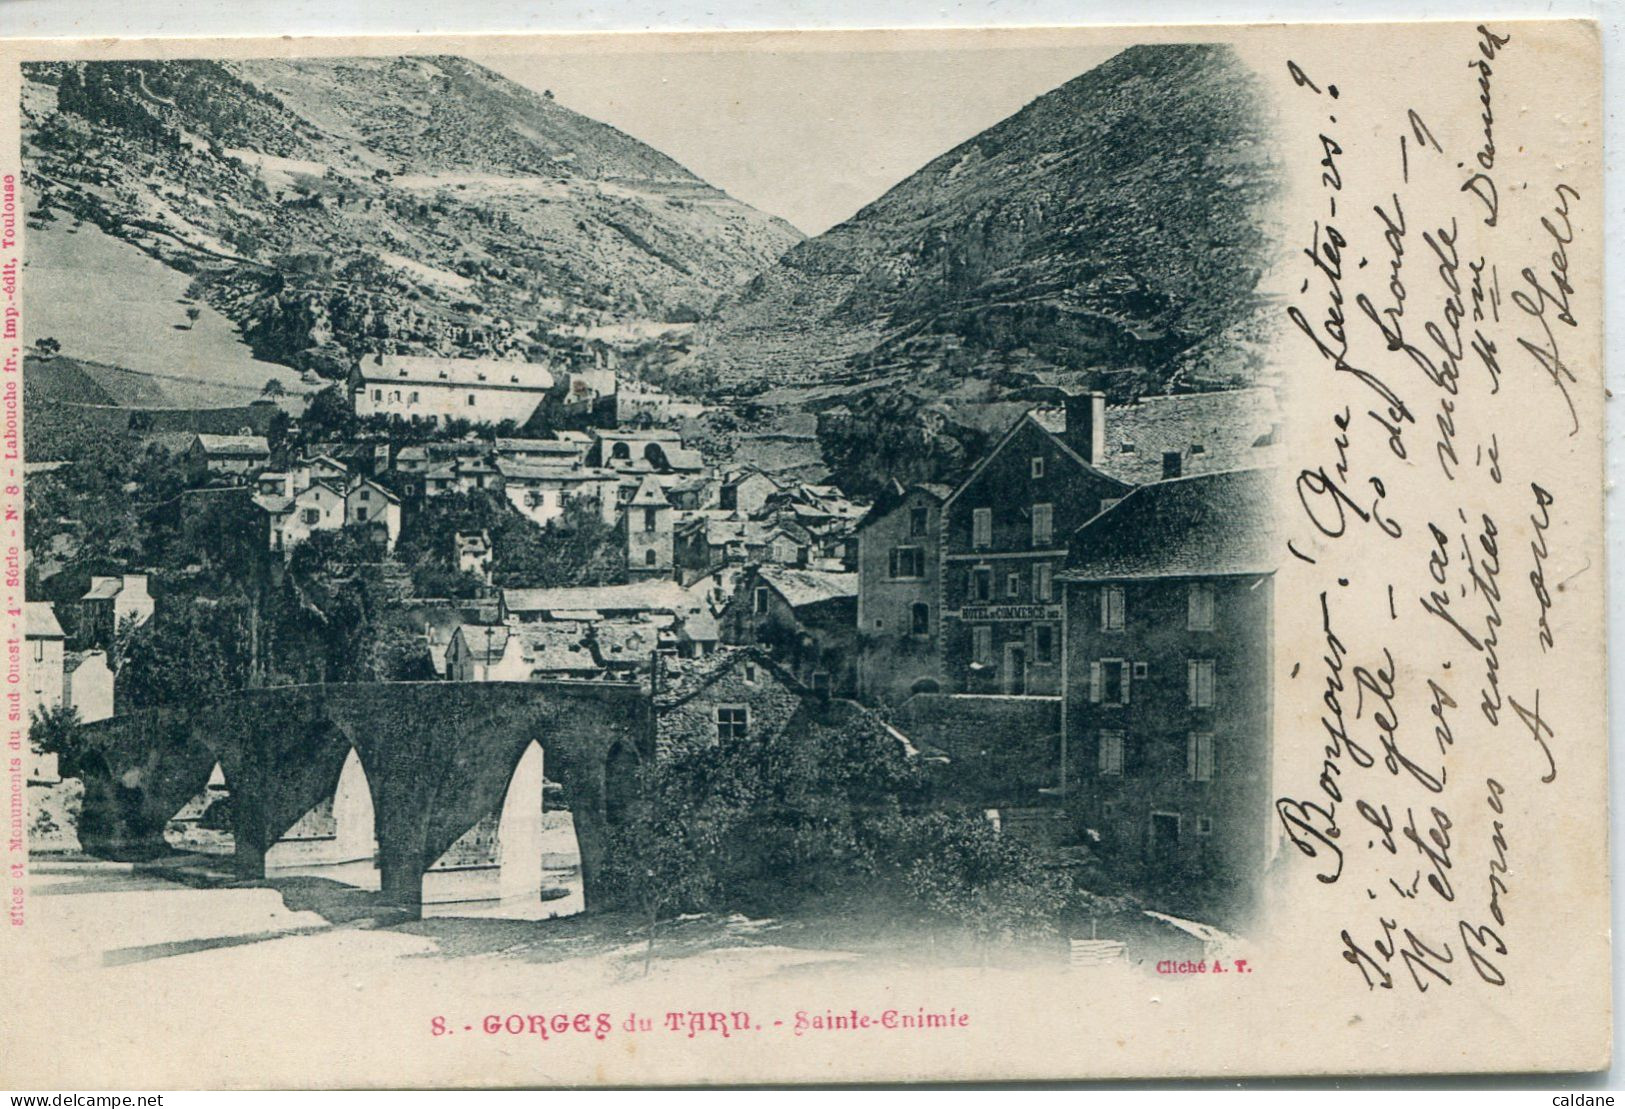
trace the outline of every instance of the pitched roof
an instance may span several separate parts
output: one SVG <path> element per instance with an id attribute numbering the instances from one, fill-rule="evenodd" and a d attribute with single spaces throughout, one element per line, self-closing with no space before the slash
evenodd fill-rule
<path id="1" fill-rule="evenodd" d="M 541 454 L 556 454 L 566 456 L 579 456 L 584 450 L 584 444 L 556 438 L 510 438 L 500 437 L 495 440 L 495 449 L 498 454 L 536 453 Z"/>
<path id="2" fill-rule="evenodd" d="M 858 574 L 854 572 L 838 572 L 796 569 L 768 565 L 758 569 L 758 577 L 773 587 L 794 608 L 845 598 L 855 598 L 858 593 Z"/>
<path id="3" fill-rule="evenodd" d="M 1274 390 L 1265 386 L 1212 392 L 1142 397 L 1131 403 L 1108 407 L 1105 414 L 1104 453 L 1097 466 L 1111 476 L 1138 484 L 1161 479 L 1164 454 L 1178 452 L 1184 475 L 1269 465 L 1275 461 L 1275 430 L 1281 422 L 1281 409 Z"/>
<path id="4" fill-rule="evenodd" d="M 53 604 L 49 602 L 25 602 L 24 609 L 25 637 L 32 639 L 58 639 L 65 638 L 64 632 L 56 617 Z"/>
<path id="5" fill-rule="evenodd" d="M 630 506 L 645 507 L 667 507 L 669 503 L 662 486 L 651 474 L 641 480 L 632 499 L 628 502 Z"/>
<path id="6" fill-rule="evenodd" d="M 1079 528 L 1072 537 L 1073 558 L 1059 578 L 1068 581 L 1092 581 L 1131 578 L 1182 577 L 1272 573 L 1276 566 L 1270 500 L 1275 470 L 1250 468 L 1162 481 L 1138 488 Z"/>
<path id="7" fill-rule="evenodd" d="M 652 579 L 645 581 L 617 585 L 540 588 L 509 588 L 502 591 L 505 606 L 511 612 L 548 612 L 588 610 L 602 612 L 637 611 L 676 613 L 689 610 L 692 606 L 686 591 L 673 580 Z"/>
<path id="8" fill-rule="evenodd" d="M 584 627 L 580 623 L 564 623 L 529 625 L 516 629 L 523 659 L 533 670 L 560 673 L 595 673 L 600 670 L 600 665 L 584 642 Z"/>
<path id="9" fill-rule="evenodd" d="M 661 628 L 652 621 L 606 621 L 593 624 L 591 634 L 600 660 L 605 664 L 634 662 L 641 663 L 652 656 L 659 644 Z"/>
<path id="10" fill-rule="evenodd" d="M 266 437 L 255 435 L 219 435 L 199 433 L 195 438 L 207 455 L 225 457 L 269 457 L 269 446 Z"/>
<path id="11" fill-rule="evenodd" d="M 554 383 L 553 373 L 545 366 L 516 360 L 450 358 L 404 355 L 379 355 L 363 359 L 359 368 L 360 377 L 367 382 L 403 382 L 423 384 L 442 384 L 450 386 L 542 390 L 550 389 Z"/>

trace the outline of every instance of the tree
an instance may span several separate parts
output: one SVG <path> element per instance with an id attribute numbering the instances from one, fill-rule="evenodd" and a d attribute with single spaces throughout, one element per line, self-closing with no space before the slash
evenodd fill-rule
<path id="1" fill-rule="evenodd" d="M 43 357 L 51 357 L 61 352 L 61 343 L 53 337 L 41 337 L 35 341 L 36 352 Z"/>
<path id="2" fill-rule="evenodd" d="M 269 397 L 281 397 L 286 395 L 286 388 L 278 377 L 269 378 L 262 389 L 262 396 Z"/>
<path id="3" fill-rule="evenodd" d="M 201 309 L 194 305 L 187 308 L 185 313 L 189 324 L 189 328 L 194 327 L 201 314 Z"/>
<path id="4" fill-rule="evenodd" d="M 58 756 L 60 771 L 67 777 L 78 777 L 78 760 L 82 753 L 79 739 L 80 717 L 76 708 L 65 703 L 34 709 L 31 716 L 29 735 L 31 743 L 41 751 Z"/>

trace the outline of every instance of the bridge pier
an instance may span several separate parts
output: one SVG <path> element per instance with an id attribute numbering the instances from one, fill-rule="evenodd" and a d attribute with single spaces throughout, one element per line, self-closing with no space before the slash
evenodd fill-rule
<path id="1" fill-rule="evenodd" d="M 421 919 L 422 911 L 424 871 L 419 860 L 407 857 L 404 853 L 387 851 L 381 848 L 379 856 L 380 886 L 380 899 L 384 904 L 408 910 L 415 919 Z"/>
<path id="2" fill-rule="evenodd" d="M 245 880 L 263 880 L 266 876 L 265 851 L 243 837 L 237 837 L 234 846 L 234 867 L 239 878 Z"/>

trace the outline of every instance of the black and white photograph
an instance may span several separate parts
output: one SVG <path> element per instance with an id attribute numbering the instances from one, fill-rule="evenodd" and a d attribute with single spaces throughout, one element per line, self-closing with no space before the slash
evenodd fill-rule
<path id="1" fill-rule="evenodd" d="M 1418 193 L 1475 135 L 1478 90 L 1453 59 L 1483 53 L 1512 70 L 1524 33 L 1460 26 L 1425 41 L 1451 57 L 1449 106 L 1357 117 L 1371 84 L 1328 34 L 1291 56 L 1234 32 L 743 41 L 646 37 L 603 49 L 511 38 L 340 45 L 162 43 L 20 56 L 13 212 L 23 310 L 6 388 L 21 387 L 20 623 L 30 962 L 36 981 L 65 980 L 122 1028 L 147 998 L 143 1052 L 215 1034 L 225 1085 L 594 1083 L 1210 1073 L 1222 1045 L 1153 1047 L 1156 1013 L 1100 1021 L 1091 1043 L 1139 1029 L 1132 1055 L 999 1056 L 989 1005 L 1013 1006 L 1035 980 L 1072 1000 L 1034 1005 L 1059 1043 L 1085 1003 L 1143 1007 L 1162 990 L 1263 1011 L 1266 990 L 1324 975 L 1352 997 L 1465 995 L 1518 975 L 1530 812 L 1478 826 L 1541 793 L 1529 758 L 1584 776 L 1585 700 L 1531 685 L 1544 650 L 1599 614 L 1555 594 L 1592 542 L 1588 502 L 1527 468 L 1578 446 L 1533 439 L 1560 387 L 1576 423 L 1600 419 L 1598 366 L 1531 359 L 1515 326 L 1522 244 L 1482 229 L 1485 203 L 1508 222 L 1592 187 L 1469 183 Z M 1308 1057 L 1257 1046 L 1250 1070 L 1318 1070 Z M 66 1033 L 80 1009 L 35 1016 L 38 1043 Z M 1542 510 L 1578 529 L 1535 549 Z M 668 1055 L 697 1036 L 718 1068 Z M 762 1044 L 781 1063 L 752 1065 L 732 1042 Z M 1318 932 L 1277 925 L 1312 902 Z M 1497 841 L 1514 877 L 1477 858 Z M 1520 607 L 1541 596 L 1538 645 Z M 1412 904 L 1450 914 L 1435 934 Z M 160 1086 L 186 1073 L 149 1057 Z M 1481 770 L 1492 748 L 1518 769 Z"/>

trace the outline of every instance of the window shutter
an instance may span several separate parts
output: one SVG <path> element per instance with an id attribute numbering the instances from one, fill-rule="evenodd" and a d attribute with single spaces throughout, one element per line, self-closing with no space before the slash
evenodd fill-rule
<path id="1" fill-rule="evenodd" d="M 1103 587 L 1100 591 L 1099 597 L 1100 605 L 1100 626 L 1103 630 L 1109 628 L 1109 590 Z"/>
<path id="2" fill-rule="evenodd" d="M 892 578 L 898 577 L 898 549 L 894 547 L 889 551 L 888 576 Z"/>
<path id="3" fill-rule="evenodd" d="M 1121 699 L 1120 703 L 1125 705 L 1130 702 L 1130 686 L 1132 665 L 1128 660 L 1119 664 L 1121 672 Z"/>
<path id="4" fill-rule="evenodd" d="M 1193 706 L 1197 704 L 1197 664 L 1193 661 L 1187 661 L 1187 691 L 1188 703 Z"/>
<path id="5" fill-rule="evenodd" d="M 1102 665 L 1098 660 L 1090 663 L 1090 685 L 1089 700 L 1093 703 L 1101 702 L 1103 683 Z"/>

